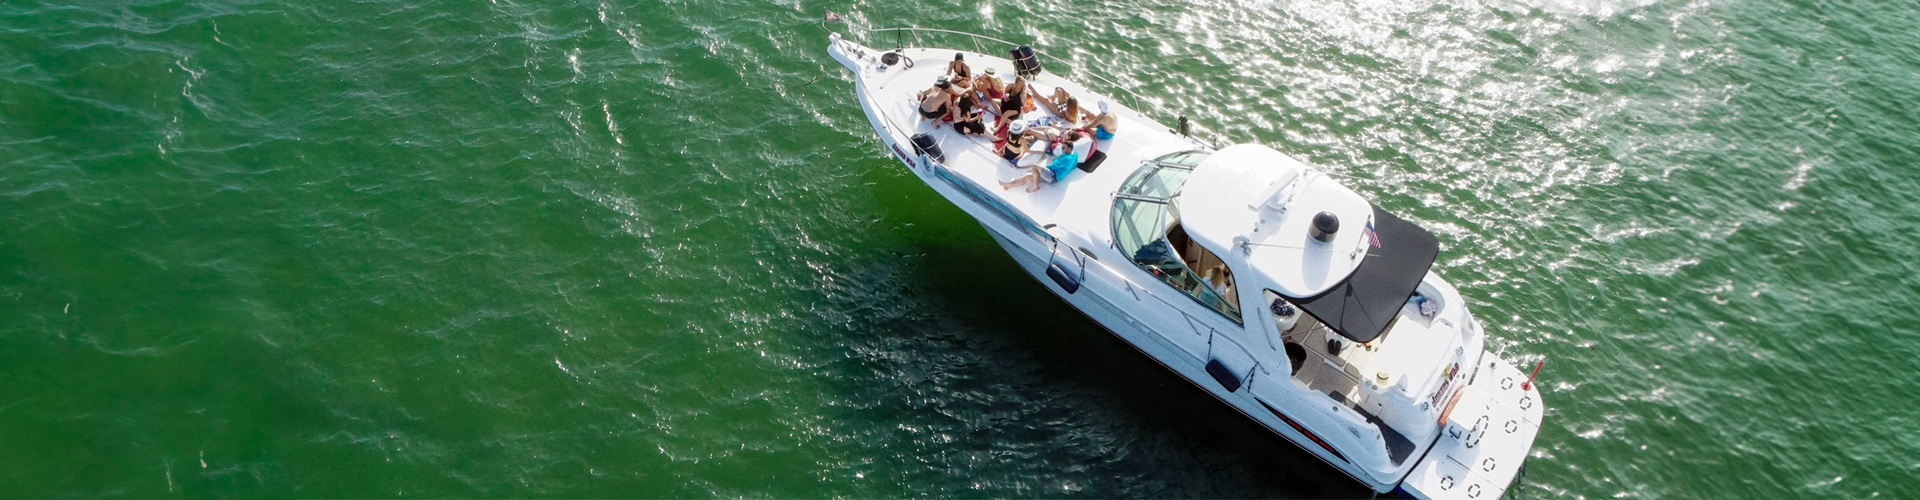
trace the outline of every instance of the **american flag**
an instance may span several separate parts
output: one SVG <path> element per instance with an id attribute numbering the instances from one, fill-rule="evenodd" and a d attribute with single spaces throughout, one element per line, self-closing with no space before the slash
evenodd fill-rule
<path id="1" fill-rule="evenodd" d="M 824 21 L 840 21 L 844 20 L 843 16 L 830 10 L 823 9 L 824 11 Z"/>
<path id="2" fill-rule="evenodd" d="M 1369 221 L 1365 224 L 1364 233 L 1368 239 L 1369 245 L 1374 248 L 1382 248 L 1382 244 L 1375 231 L 1371 221 Z"/>

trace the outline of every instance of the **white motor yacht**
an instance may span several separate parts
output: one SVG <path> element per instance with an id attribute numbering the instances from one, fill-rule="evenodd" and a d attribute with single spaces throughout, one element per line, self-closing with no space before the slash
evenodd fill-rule
<path id="1" fill-rule="evenodd" d="M 1379 207 L 1324 172 L 1267 146 L 1246 144 L 1218 147 L 1155 122 L 1117 99 L 1045 70 L 1060 61 L 1040 59 L 1029 47 L 983 36 L 940 30 L 899 28 L 863 31 L 886 38 L 935 33 L 964 40 L 974 51 L 920 47 L 875 48 L 836 34 L 829 36 L 828 54 L 852 73 L 854 95 L 886 151 L 932 189 L 971 216 L 1040 284 L 1126 342 L 1241 413 L 1379 493 L 1400 492 L 1418 498 L 1492 499 L 1506 495 L 1528 455 L 1544 413 L 1541 398 L 1529 375 L 1484 349 L 1486 334 L 1456 289 L 1430 269 L 1439 248 L 1433 234 Z M 1119 121 L 1111 137 L 1096 142 L 1105 162 L 1079 167 L 1032 192 L 1000 185 L 1054 159 L 1044 152 L 1031 152 L 1016 166 L 996 153 L 991 136 L 965 135 L 920 116 L 917 94 L 931 87 L 959 53 L 977 74 L 989 66 L 1001 75 L 1023 74 L 1039 96 L 1061 87 L 1084 103 L 1106 100 Z M 1020 122 L 1047 123 L 1045 108 L 1019 114 Z"/>

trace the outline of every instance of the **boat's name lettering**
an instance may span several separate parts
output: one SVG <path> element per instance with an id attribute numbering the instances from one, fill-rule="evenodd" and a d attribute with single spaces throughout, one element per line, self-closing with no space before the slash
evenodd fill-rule
<path id="1" fill-rule="evenodd" d="M 890 144 L 891 149 L 896 155 L 899 158 L 911 168 L 917 168 L 918 166 L 909 155 L 904 152 L 897 144 Z"/>

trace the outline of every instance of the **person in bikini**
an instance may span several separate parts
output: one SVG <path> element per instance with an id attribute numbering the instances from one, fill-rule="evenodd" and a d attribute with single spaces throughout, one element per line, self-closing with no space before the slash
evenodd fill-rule
<path id="1" fill-rule="evenodd" d="M 1027 153 L 1030 147 L 1038 141 L 1045 141 L 1045 134 L 1038 131 L 1028 130 L 1023 122 L 1008 120 L 1002 120 L 1009 123 L 1006 128 L 1002 129 L 999 137 L 995 142 L 996 152 L 1011 164 L 1017 167 L 1020 157 Z"/>
<path id="2" fill-rule="evenodd" d="M 950 91 L 951 85 L 948 76 L 942 75 L 937 77 L 933 88 L 923 91 L 916 96 L 919 101 L 918 111 L 922 117 L 932 121 L 935 129 L 939 128 L 942 121 L 950 120 L 954 109 L 952 95 Z"/>
<path id="3" fill-rule="evenodd" d="M 948 73 L 952 78 L 953 87 L 963 90 L 968 89 L 972 83 L 972 74 L 970 68 L 964 61 L 963 54 L 957 52 L 953 61 L 949 63 Z"/>
<path id="4" fill-rule="evenodd" d="M 1000 113 L 1018 115 L 1028 110 L 1028 85 L 1025 78 L 1016 74 L 1008 85 L 1004 88 L 1006 96 L 1000 103 Z"/>
<path id="5" fill-rule="evenodd" d="M 1053 127 L 1034 125 L 1030 126 L 1017 115 L 1005 112 L 997 117 L 994 127 L 992 145 L 995 152 L 1004 155 L 1006 144 L 1014 137 L 1024 137 L 1021 141 L 1024 145 L 1019 149 L 1022 153 L 1032 151 L 1040 151 L 1050 155 L 1062 135 L 1061 130 Z"/>
<path id="6" fill-rule="evenodd" d="M 1000 114 L 1003 100 L 1007 98 L 1006 87 L 996 75 L 994 67 L 983 68 L 981 75 L 975 78 L 972 88 L 983 107 L 991 113 Z"/>
<path id="7" fill-rule="evenodd" d="M 1080 128 L 1093 118 L 1092 114 L 1081 109 L 1077 98 L 1073 97 L 1062 88 L 1057 87 L 1052 95 L 1037 100 L 1050 112 L 1068 122 L 1068 128 Z"/>

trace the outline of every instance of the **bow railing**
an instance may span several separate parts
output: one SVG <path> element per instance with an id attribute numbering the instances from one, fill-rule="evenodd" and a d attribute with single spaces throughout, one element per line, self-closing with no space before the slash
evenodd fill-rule
<path id="1" fill-rule="evenodd" d="M 988 50 L 985 44 L 993 43 L 1009 49 L 1023 44 L 976 33 L 936 28 L 906 27 L 874 28 L 849 21 L 848 25 L 851 31 L 860 34 L 860 39 L 870 44 L 883 42 L 888 34 L 892 35 L 893 48 L 925 47 L 928 38 L 964 38 L 977 54 L 998 54 L 1005 50 Z M 1074 77 L 1088 79 L 1099 84 L 1107 94 L 1121 100 L 1128 108 L 1144 113 L 1143 103 L 1154 104 L 1158 103 L 1099 73 L 1083 70 L 1069 60 L 1053 56 L 1036 48 L 1034 52 L 1047 64 L 1055 68 L 1065 68 Z M 1196 130 L 1199 126 L 1187 120 L 1185 116 L 1178 116 L 1182 129 L 1177 131 L 1210 148 L 1216 148 L 1223 143 L 1216 135 L 1203 130 Z"/>

